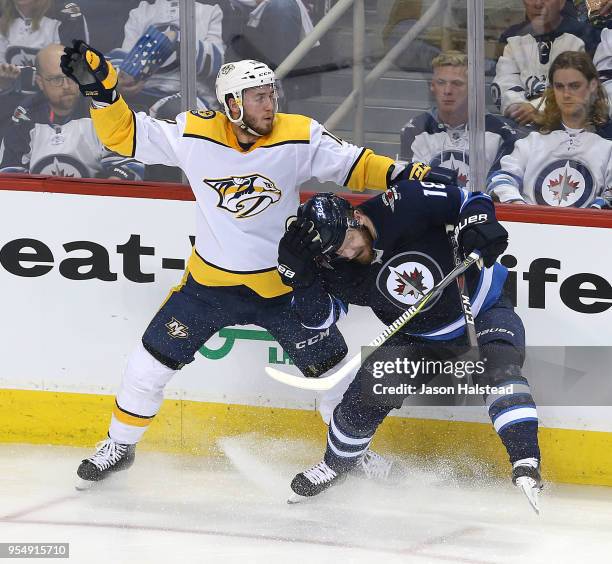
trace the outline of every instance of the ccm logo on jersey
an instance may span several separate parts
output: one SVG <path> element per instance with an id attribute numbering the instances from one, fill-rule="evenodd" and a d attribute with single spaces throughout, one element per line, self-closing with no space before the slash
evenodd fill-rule
<path id="1" fill-rule="evenodd" d="M 287 266 L 280 264 L 277 267 L 279 273 L 288 278 L 292 278 L 295 276 L 295 272 L 290 269 Z"/>
<path id="2" fill-rule="evenodd" d="M 219 194 L 219 201 L 217 206 L 231 212 L 238 218 L 245 218 L 252 217 L 260 213 L 279 200 L 282 194 L 273 181 L 259 174 L 245 175 L 218 179 L 203 179 L 204 183 L 214 189 Z"/>
<path id="3" fill-rule="evenodd" d="M 488 220 L 487 214 L 479 214 L 477 215 L 473 215 L 460 221 L 455 228 L 454 232 L 457 237 L 460 231 L 469 225 L 484 223 Z"/>

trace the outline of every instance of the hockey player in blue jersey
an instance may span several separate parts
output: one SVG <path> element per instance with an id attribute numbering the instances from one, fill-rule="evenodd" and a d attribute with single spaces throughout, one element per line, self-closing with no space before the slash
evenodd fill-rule
<path id="1" fill-rule="evenodd" d="M 537 410 L 527 381 L 521 374 L 525 345 L 524 326 L 503 291 L 508 271 L 495 260 L 507 248 L 507 231 L 497 222 L 491 198 L 481 193 L 470 193 L 458 187 L 419 181 L 404 181 L 353 209 L 345 199 L 332 194 L 318 194 L 301 206 L 297 218 L 292 218 L 279 245 L 279 271 L 285 283 L 294 287 L 293 308 L 306 327 L 321 329 L 331 326 L 346 313 L 349 304 L 368 306 L 383 323 L 390 324 L 453 269 L 456 264 L 446 226 L 454 225 L 459 252 L 467 254 L 476 249 L 480 251 L 484 268 L 473 266 L 466 272 L 465 279 L 471 300 L 481 358 L 487 359 L 485 372 L 474 383 L 508 391 L 484 396 L 490 417 L 512 463 L 512 481 L 522 488 L 537 509 L 537 493 L 541 488 Z M 291 486 L 296 495 L 293 500 L 316 495 L 342 479 L 364 456 L 377 428 L 392 409 L 400 407 L 405 396 L 384 401 L 373 401 L 366 391 L 372 368 L 378 360 L 389 360 L 390 347 L 401 347 L 411 355 L 442 359 L 455 359 L 459 350 L 469 349 L 464 333 L 465 323 L 457 289 L 452 284 L 428 307 L 368 357 L 334 411 L 329 426 L 326 452 L 322 461 L 295 477 Z M 430 381 L 432 377 L 420 375 L 409 383 L 419 386 Z"/>

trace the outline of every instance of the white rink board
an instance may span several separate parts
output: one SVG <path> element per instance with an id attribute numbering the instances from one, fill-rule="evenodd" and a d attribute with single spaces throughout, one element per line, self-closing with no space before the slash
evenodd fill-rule
<path id="1" fill-rule="evenodd" d="M 190 251 L 189 237 L 194 231 L 193 202 L 48 193 L 0 191 L 1 246 L 0 283 L 2 288 L 4 321 L 0 329 L 3 369 L 0 373 L 0 388 L 31 389 L 114 394 L 127 357 L 171 287 L 179 282 L 182 271 L 162 269 L 162 258 L 186 259 Z M 601 285 L 598 298 L 582 298 L 582 303 L 600 302 L 611 306 L 601 313 L 590 314 L 573 311 L 560 297 L 561 284 L 575 274 L 586 273 L 612 281 L 612 263 L 606 255 L 612 244 L 612 229 L 507 223 L 511 238 L 509 253 L 517 258 L 518 311 L 525 322 L 529 345 L 600 346 L 612 344 L 612 298 Z M 298 408 L 314 408 L 314 395 L 288 388 L 269 380 L 263 373 L 270 354 L 280 359 L 283 353 L 275 342 L 239 338 L 227 356 L 215 361 L 198 355 L 195 362 L 183 369 L 167 387 L 167 397 L 205 401 Z M 117 281 L 69 280 L 59 271 L 62 260 L 88 257 L 91 253 L 80 250 L 67 251 L 62 245 L 77 241 L 95 242 L 108 251 L 110 272 L 117 274 Z M 612 413 L 606 408 L 540 409 L 544 425 L 584 429 L 612 430 Z M 34 239 L 46 245 L 54 257 L 51 263 L 20 261 L 22 268 L 48 264 L 48 273 L 30 278 L 7 272 L 6 265 L 17 261 L 8 243 L 23 238 Z M 342 327 L 353 355 L 381 330 L 382 324 L 365 308 L 353 308 Z M 548 274 L 557 274 L 557 282 L 544 283 L 545 308 L 528 308 L 528 281 L 522 278 L 534 260 L 544 258 L 560 261 L 560 269 L 548 268 Z M 140 256 L 140 272 L 154 275 L 154 281 L 139 283 L 126 279 L 123 256 L 116 250 L 134 235 L 140 236 L 140 246 L 154 248 L 154 254 Z M 411 416 L 486 420 L 482 409 L 432 408 L 410 408 Z M 221 347 L 226 339 L 216 336 L 207 344 L 212 350 Z M 587 282 L 581 288 L 594 287 Z"/>

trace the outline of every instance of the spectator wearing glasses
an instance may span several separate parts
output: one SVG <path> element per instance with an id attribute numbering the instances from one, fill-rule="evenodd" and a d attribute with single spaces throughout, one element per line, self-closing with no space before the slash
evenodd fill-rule
<path id="1" fill-rule="evenodd" d="M 28 96 L 14 111 L 11 125 L 5 137 L 5 149 L 1 166 L 2 172 L 21 172 L 68 177 L 99 177 L 135 180 L 142 178 L 142 166 L 131 159 L 118 156 L 106 150 L 96 136 L 86 103 L 80 95 L 77 85 L 62 73 L 59 64 L 64 46 L 57 44 L 52 44 L 38 51 L 35 61 L 37 70 L 36 83 L 40 89 L 40 93 Z"/>
<path id="2" fill-rule="evenodd" d="M 525 21 L 509 28 L 501 35 L 500 42 L 503 47 L 503 53 L 497 62 L 495 79 L 492 88 L 493 97 L 504 116 L 509 117 L 521 125 L 531 124 L 544 103 L 542 96 L 547 86 L 548 71 L 553 60 L 563 51 L 585 51 L 593 55 L 599 39 L 599 32 L 591 26 L 563 13 L 567 0 L 523 0 L 526 13 Z"/>
<path id="3" fill-rule="evenodd" d="M 545 109 L 536 119 L 541 131 L 531 132 L 527 137 L 516 142 L 514 151 L 501 159 L 499 171 L 493 175 L 489 187 L 489 193 L 502 202 L 508 203 L 535 204 L 559 207 L 584 207 L 609 208 L 612 199 L 612 128 L 608 116 L 609 111 L 608 100 L 589 55 L 583 52 L 564 52 L 558 56 L 552 64 L 549 73 L 549 85 L 544 93 Z"/>

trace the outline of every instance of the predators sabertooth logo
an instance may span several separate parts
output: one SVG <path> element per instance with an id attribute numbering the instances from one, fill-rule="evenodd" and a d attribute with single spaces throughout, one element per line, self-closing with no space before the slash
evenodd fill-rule
<path id="1" fill-rule="evenodd" d="M 271 180 L 259 174 L 245 175 L 219 179 L 204 179 L 204 183 L 214 189 L 219 194 L 219 202 L 217 206 L 231 212 L 238 218 L 245 218 L 257 215 L 279 200 L 282 194 Z"/>

